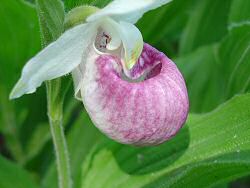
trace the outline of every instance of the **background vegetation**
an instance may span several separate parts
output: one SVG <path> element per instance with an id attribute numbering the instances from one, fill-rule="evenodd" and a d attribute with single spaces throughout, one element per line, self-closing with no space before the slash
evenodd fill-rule
<path id="1" fill-rule="evenodd" d="M 250 175 L 250 26 L 250 0 L 174 0 L 169 4 L 148 13 L 137 24 L 142 33 L 145 41 L 164 52 L 176 62 L 186 80 L 190 99 L 190 112 L 187 123 L 177 136 L 168 142 L 156 147 L 137 148 L 119 144 L 103 136 L 93 125 L 84 109 L 83 105 L 74 99 L 72 89 L 67 94 L 64 112 L 64 124 L 69 150 L 74 183 L 74 188 L 162 188 L 169 187 L 173 188 L 230 187 L 249 187 L 248 178 L 232 183 L 231 181 Z M 38 6 L 32 1 L 12 0 L 1 0 L 0 5 L 0 150 L 0 188 L 57 188 L 57 176 L 53 149 L 46 111 L 46 97 L 45 88 L 41 87 L 36 94 L 28 95 L 14 101 L 9 101 L 8 96 L 12 87 L 20 76 L 21 70 L 26 61 L 38 52 L 41 48 L 38 14 L 46 20 L 42 22 L 47 29 L 47 34 L 53 36 L 63 22 L 64 13 L 79 5 L 86 4 L 103 7 L 111 0 L 64 0 L 64 10 L 60 9 L 61 3 L 57 0 L 37 0 Z"/>

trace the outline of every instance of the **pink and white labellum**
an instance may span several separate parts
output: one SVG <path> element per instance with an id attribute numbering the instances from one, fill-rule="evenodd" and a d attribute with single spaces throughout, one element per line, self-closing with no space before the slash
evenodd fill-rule
<path id="1" fill-rule="evenodd" d="M 23 69 L 21 77 L 12 91 L 10 97 L 11 99 L 16 98 L 28 93 L 33 93 L 44 81 L 54 79 L 72 72 L 75 89 L 75 97 L 82 101 L 94 124 L 104 133 L 109 137 L 121 143 L 130 144 L 139 146 L 156 145 L 161 143 L 169 139 L 177 133 L 186 120 L 189 106 L 187 91 L 183 77 L 174 63 L 162 53 L 147 44 L 143 44 L 143 39 L 141 34 L 134 24 L 140 19 L 145 12 L 156 8 L 171 1 L 169 0 L 114 0 L 104 8 L 89 16 L 84 23 L 78 25 L 68 30 L 54 42 L 49 45 L 27 62 Z"/>
<path id="2" fill-rule="evenodd" d="M 105 134 L 115 140 L 122 143 L 142 146 L 159 144 L 169 139 L 177 133 L 184 123 L 187 117 L 189 105 L 187 91 L 183 77 L 174 63 L 162 53 L 158 51 L 154 48 L 145 43 L 142 53 L 137 63 L 130 71 L 130 78 L 125 76 L 123 70 L 121 60 L 119 57 L 112 55 L 101 55 L 93 56 L 87 61 L 81 89 L 81 96 L 86 109 L 95 125 Z M 88 74 L 91 73 L 95 72 L 95 74 Z"/>

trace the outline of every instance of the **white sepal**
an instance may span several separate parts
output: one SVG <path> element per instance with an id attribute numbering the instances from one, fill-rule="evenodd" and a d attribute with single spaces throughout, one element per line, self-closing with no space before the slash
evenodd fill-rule
<path id="1" fill-rule="evenodd" d="M 41 51 L 34 57 L 27 62 L 22 71 L 21 77 L 15 86 L 10 95 L 10 99 L 18 98 L 24 94 L 32 93 L 36 91 L 36 88 L 40 86 L 44 81 L 54 79 L 69 73 L 80 64 L 82 59 L 82 55 L 86 48 L 88 47 L 96 32 L 96 24 L 81 24 L 67 31 L 57 40 L 49 45 Z"/>
<path id="2" fill-rule="evenodd" d="M 138 28 L 134 25 L 130 23 L 121 21 L 117 22 L 112 19 L 108 18 L 105 18 L 100 20 L 100 27 L 101 27 L 110 35 L 111 39 L 110 43 L 121 40 L 122 44 L 122 54 L 115 54 L 122 57 L 121 58 L 123 64 L 123 68 L 126 74 L 130 68 L 131 69 L 134 66 L 138 59 L 142 51 L 143 47 L 143 38 Z M 107 47 L 109 51 L 107 52 L 113 55 L 112 50 L 116 50 L 119 46 L 120 45 L 111 45 L 116 47 L 117 48 L 109 49 L 109 45 L 108 43 Z M 118 44 L 120 43 L 116 42 L 114 43 Z"/>
<path id="3" fill-rule="evenodd" d="M 135 23 L 143 16 L 143 14 L 150 10 L 152 10 L 170 2 L 172 0 L 114 0 L 112 2 L 102 9 L 101 9 L 87 18 L 87 21 L 91 22 L 99 19 L 105 16 L 109 16 L 118 21 L 124 21 L 129 22 L 134 24 Z"/>

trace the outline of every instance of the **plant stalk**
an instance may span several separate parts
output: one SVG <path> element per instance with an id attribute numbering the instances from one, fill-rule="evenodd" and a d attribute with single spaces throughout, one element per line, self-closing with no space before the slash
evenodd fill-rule
<path id="1" fill-rule="evenodd" d="M 70 170 L 69 157 L 66 141 L 64 133 L 63 122 L 63 103 L 64 97 L 60 91 L 61 83 L 61 79 L 57 79 L 57 80 L 50 81 L 46 83 L 47 88 L 48 114 L 50 124 L 50 128 L 52 136 L 55 151 L 57 168 L 58 176 L 59 187 L 62 188 L 71 188 L 72 186 L 71 174 Z"/>

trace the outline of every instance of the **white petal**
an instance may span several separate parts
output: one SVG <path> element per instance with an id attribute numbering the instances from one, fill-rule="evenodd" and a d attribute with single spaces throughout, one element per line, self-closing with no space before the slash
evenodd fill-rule
<path id="1" fill-rule="evenodd" d="M 12 99 L 17 98 L 25 94 L 31 93 L 35 92 L 37 87 L 41 85 L 43 81 L 54 79 L 69 73 L 81 63 L 83 51 L 87 48 L 90 43 L 95 35 L 96 31 L 96 25 L 92 24 L 81 24 L 67 31 L 57 40 L 49 45 L 34 57 L 24 66 L 21 77 L 15 86 L 11 93 L 10 98 Z"/>
<path id="2" fill-rule="evenodd" d="M 74 85 L 74 92 L 75 90 L 74 94 L 75 98 L 81 101 L 82 100 L 81 97 L 80 90 L 82 86 L 82 78 L 83 76 L 82 67 L 81 65 L 83 64 L 80 64 L 79 67 L 75 68 L 72 72 L 73 81 Z"/>
<path id="3" fill-rule="evenodd" d="M 117 23 L 112 20 L 113 19 L 107 18 L 105 18 L 101 20 L 100 23 L 101 28 L 106 32 L 112 37 L 112 39 L 107 45 L 107 49 L 110 50 L 115 50 L 120 47 L 121 43 L 121 38 L 119 36 L 119 29 L 117 29 Z"/>
<path id="4" fill-rule="evenodd" d="M 127 22 L 117 22 L 112 19 L 108 18 L 105 18 L 100 20 L 100 27 L 105 30 L 106 33 L 111 37 L 111 41 L 110 42 L 107 46 L 107 50 L 108 50 L 106 53 L 117 55 L 122 59 L 123 67 L 123 68 L 126 74 L 129 68 L 130 70 L 137 61 L 142 51 L 143 47 L 143 38 L 138 28 L 132 24 Z M 122 43 L 123 47 L 123 51 L 122 55 L 119 51 L 115 51 L 120 47 L 119 39 Z M 111 49 L 109 45 L 111 43 L 113 48 Z M 120 54 L 115 54 L 118 53 Z"/>
<path id="5" fill-rule="evenodd" d="M 94 14 L 93 14 L 87 18 L 87 21 L 94 21 L 105 16 L 109 16 L 116 20 L 129 22 L 132 23 L 136 23 L 142 16 L 147 11 L 155 9 L 165 4 L 170 2 L 172 0 L 114 0 L 109 4 L 105 7 Z"/>
<path id="6" fill-rule="evenodd" d="M 96 60 L 96 59 L 101 55 L 97 53 L 93 46 L 94 45 L 90 45 L 83 55 L 83 60 L 79 66 L 72 71 L 72 73 L 74 84 L 74 92 L 75 98 L 79 100 L 84 102 L 81 95 L 81 89 L 90 83 L 90 81 L 85 81 L 84 83 L 84 78 L 88 78 L 91 79 L 94 77 L 95 79 L 97 75 L 95 62 Z M 96 85 L 95 84 L 93 85 L 89 84 L 88 89 L 95 89 Z"/>
<path id="7" fill-rule="evenodd" d="M 95 24 L 102 30 L 111 37 L 111 41 L 109 42 L 105 51 L 99 51 L 97 46 L 95 49 L 91 44 L 84 52 L 82 57 L 82 61 L 72 72 L 74 82 L 75 98 L 82 101 L 80 90 L 83 86 L 82 87 L 82 83 L 85 72 L 85 65 L 89 62 L 93 65 L 95 60 L 99 55 L 106 54 L 112 54 L 118 56 L 122 59 L 124 73 L 128 75 L 128 71 L 136 62 L 140 55 L 143 48 L 143 40 L 142 36 L 140 32 L 134 25 L 129 23 L 123 22 L 118 23 L 113 20 L 109 18 L 105 18 L 100 20 Z M 123 45 L 123 55 L 121 55 L 121 42 Z M 88 72 L 87 74 L 95 74 L 94 69 L 92 72 Z M 100 37 L 96 36 L 96 40 L 102 40 Z"/>
<path id="8" fill-rule="evenodd" d="M 131 69 L 136 63 L 142 51 L 143 47 L 143 38 L 138 28 L 132 24 L 130 23 L 124 22 L 120 22 L 119 24 L 120 32 L 120 36 L 123 43 L 125 57 L 124 57 L 126 68 L 125 66 L 125 70 L 127 69 Z"/>

